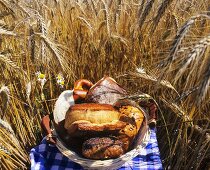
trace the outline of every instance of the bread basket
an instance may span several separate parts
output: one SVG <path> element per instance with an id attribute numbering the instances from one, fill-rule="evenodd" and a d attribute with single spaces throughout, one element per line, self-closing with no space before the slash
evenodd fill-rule
<path id="1" fill-rule="evenodd" d="M 101 160 L 93 160 L 84 158 L 79 155 L 75 152 L 69 149 L 59 136 L 55 129 L 53 132 L 55 136 L 56 134 L 57 138 L 57 142 L 56 145 L 62 154 L 69 158 L 70 160 L 79 164 L 85 169 L 89 169 L 94 170 L 92 169 L 109 170 L 113 169 L 112 170 L 120 168 L 124 163 L 129 161 L 141 153 L 142 150 L 144 149 L 148 142 L 150 137 L 150 131 L 148 127 L 148 122 L 147 113 L 140 107 L 138 108 L 144 113 L 144 117 L 145 117 L 140 129 L 136 137 L 133 149 L 129 151 L 121 156 L 115 159 Z M 62 92 L 58 99 L 55 106 L 54 113 L 54 122 L 55 124 L 62 121 L 64 118 L 65 120 L 65 114 L 70 106 L 74 104 L 72 96 L 72 91 L 70 90 L 69 90 Z M 64 106 L 62 110 L 60 109 L 61 105 Z"/>

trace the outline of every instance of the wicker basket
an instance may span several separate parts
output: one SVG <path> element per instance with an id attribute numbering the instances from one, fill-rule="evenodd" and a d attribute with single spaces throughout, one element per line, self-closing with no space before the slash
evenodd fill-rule
<path id="1" fill-rule="evenodd" d="M 139 108 L 144 114 L 144 120 L 138 134 L 137 135 L 135 141 L 133 145 L 133 149 L 124 154 L 118 158 L 114 159 L 102 160 L 93 160 L 84 158 L 79 155 L 73 151 L 69 149 L 59 136 L 55 129 L 53 132 L 57 137 L 57 141 L 56 145 L 60 152 L 74 162 L 78 163 L 79 164 L 85 169 L 89 169 L 94 170 L 92 169 L 108 170 L 112 170 L 120 168 L 124 163 L 129 161 L 141 153 L 142 149 L 146 146 L 149 140 L 150 136 L 150 131 L 148 127 L 148 122 L 147 113 L 140 106 Z M 68 104 L 72 101 L 71 97 L 65 97 L 67 96 L 71 96 L 72 91 L 65 91 L 65 92 L 61 94 L 56 104 L 54 112 L 54 120 L 56 124 L 58 121 L 63 119 L 67 110 L 70 105 Z M 66 105 L 66 109 L 62 110 L 59 109 L 60 107 L 65 108 Z"/>
<path id="2" fill-rule="evenodd" d="M 54 135 L 58 136 L 56 145 L 60 152 L 74 162 L 78 163 L 79 164 L 85 169 L 89 169 L 94 170 L 92 169 L 108 170 L 117 169 L 121 167 L 124 163 L 129 161 L 141 153 L 142 149 L 146 146 L 148 142 L 150 137 L 150 132 L 147 123 L 146 119 L 143 124 L 135 141 L 135 144 L 134 149 L 131 150 L 118 158 L 114 159 L 102 160 L 93 160 L 84 158 L 80 156 L 72 150 L 68 149 L 64 142 L 62 140 L 57 134 L 55 130 L 54 133 Z"/>
<path id="3" fill-rule="evenodd" d="M 82 157 L 81 157 L 76 153 L 68 149 L 62 141 L 62 140 L 58 138 L 57 141 L 56 147 L 61 151 L 60 152 L 74 162 L 78 163 L 79 164 L 85 169 L 98 170 L 98 169 L 103 170 L 114 170 L 120 168 L 124 163 L 129 161 L 133 159 L 135 157 L 140 154 L 142 149 L 146 146 L 149 140 L 150 136 L 150 132 L 148 128 L 147 128 L 146 132 L 142 135 L 143 138 L 140 144 L 138 144 L 135 148 L 128 152 L 118 158 L 114 159 L 102 160 L 96 160 L 86 159 Z"/>

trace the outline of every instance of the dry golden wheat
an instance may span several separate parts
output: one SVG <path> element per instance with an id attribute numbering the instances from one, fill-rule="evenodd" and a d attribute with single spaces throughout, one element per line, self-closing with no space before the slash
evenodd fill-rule
<path id="1" fill-rule="evenodd" d="M 209 63 L 209 33 L 210 24 L 209 15 L 209 0 L 198 1 L 194 0 L 190 1 L 184 0 L 179 1 L 165 0 L 161 1 L 149 0 L 134 1 L 126 0 L 111 1 L 107 0 L 80 0 L 76 1 L 72 0 L 47 1 L 39 0 L 34 1 L 22 0 L 0 0 L 0 80 L 9 90 L 10 103 L 6 104 L 7 99 L 5 97 L 3 106 L 8 109 L 2 108 L 0 131 L 0 154 L 1 160 L 0 169 L 26 169 L 30 167 L 29 153 L 31 148 L 40 143 L 42 136 L 40 121 L 43 115 L 52 113 L 55 101 L 60 93 L 64 90 L 73 88 L 74 81 L 81 78 L 89 79 L 93 82 L 96 82 L 105 75 L 110 75 L 126 88 L 130 94 L 136 94 L 135 98 L 154 99 L 159 103 L 159 117 L 157 123 L 157 133 L 161 157 L 165 169 L 208 169 L 209 145 Z M 62 88 L 57 82 L 57 74 L 62 73 L 65 83 Z M 38 79 L 36 72 L 43 73 L 46 80 L 42 85 Z M 158 67 L 157 63 L 161 63 L 163 67 Z M 8 130 L 9 126 L 13 129 Z M 163 79 L 159 80 L 162 75 Z"/>

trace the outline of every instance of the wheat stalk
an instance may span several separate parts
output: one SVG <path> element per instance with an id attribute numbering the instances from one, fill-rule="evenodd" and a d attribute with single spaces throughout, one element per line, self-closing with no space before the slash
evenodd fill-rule
<path id="1" fill-rule="evenodd" d="M 195 148 L 194 153 L 190 155 L 190 159 L 187 161 L 189 161 L 188 166 L 185 167 L 188 169 L 194 164 L 195 166 L 196 164 L 196 163 L 200 161 L 200 156 L 199 154 L 201 150 L 207 147 L 208 149 L 209 145 L 210 141 L 209 140 L 209 136 L 206 141 L 205 139 L 206 135 L 206 133 L 205 132 L 202 132 L 199 138 L 199 140 L 197 144 L 197 147 Z M 207 129 L 209 125 L 209 122 L 208 122 L 205 127 L 205 129 Z"/>
<path id="2" fill-rule="evenodd" d="M 118 35 L 116 35 L 112 34 L 111 37 L 111 38 L 116 39 L 121 41 L 119 42 L 121 42 L 126 46 L 128 47 L 128 40 Z"/>
<path id="3" fill-rule="evenodd" d="M 175 99 L 176 102 L 182 100 L 187 97 L 194 92 L 198 90 L 199 87 L 194 87 L 184 92 L 178 97 Z"/>
<path id="4" fill-rule="evenodd" d="M 95 15 L 96 18 L 97 16 L 97 12 L 94 2 L 93 4 L 93 0 L 87 0 L 86 2 L 91 9 Z"/>
<path id="5" fill-rule="evenodd" d="M 120 14 L 120 9 L 121 11 L 120 7 L 122 2 L 121 1 L 123 0 L 120 0 L 116 2 L 116 8 L 114 14 L 115 17 L 114 18 L 115 28 L 118 33 L 119 20 Z"/>
<path id="6" fill-rule="evenodd" d="M 26 85 L 26 94 L 28 99 L 30 99 L 31 92 L 32 86 L 32 82 L 28 82 Z"/>
<path id="7" fill-rule="evenodd" d="M 31 9 L 33 8 L 25 7 L 24 5 L 20 6 L 31 18 L 35 18 L 37 22 L 38 31 L 45 37 L 47 37 L 48 33 L 48 30 L 44 19 L 37 10 Z M 36 45 L 35 38 L 35 34 L 32 26 L 30 24 L 29 31 L 29 44 L 30 54 L 32 62 L 34 62 L 35 58 L 35 43 Z M 46 43 L 42 41 L 40 43 L 40 57 L 42 62 L 45 63 L 49 63 L 50 59 L 47 55 L 46 48 Z"/>
<path id="8" fill-rule="evenodd" d="M 90 25 L 90 21 L 89 23 L 85 18 L 81 17 L 79 17 L 77 18 L 85 23 L 86 26 L 87 24 L 87 26 L 91 32 L 92 36 L 93 34 L 93 30 L 94 30 L 91 24 Z"/>
<path id="9" fill-rule="evenodd" d="M 37 25 L 38 23 L 38 27 L 40 34 L 41 34 L 45 37 L 47 37 L 48 33 L 47 27 L 45 21 L 41 15 L 39 14 L 38 13 L 38 17 L 37 21 L 38 19 Z M 50 60 L 49 59 L 47 56 L 46 49 L 46 45 L 43 41 L 39 42 L 41 43 L 40 46 L 41 47 L 40 49 L 41 61 L 42 59 L 43 63 L 47 63 L 45 62 L 49 63 Z"/>
<path id="10" fill-rule="evenodd" d="M 174 22 L 176 32 L 177 32 L 179 28 L 179 24 L 177 16 L 173 13 L 172 16 L 172 18 Z"/>
<path id="11" fill-rule="evenodd" d="M 4 17 L 12 14 L 11 10 L 10 12 L 6 11 L 2 11 L 0 14 L 0 19 L 4 18 Z"/>
<path id="12" fill-rule="evenodd" d="M 4 146 L 0 143 L 0 153 L 3 152 L 6 154 L 11 155 L 12 153 Z"/>
<path id="13" fill-rule="evenodd" d="M 157 134 L 159 142 L 159 146 L 164 166 L 173 169 L 187 169 L 197 167 L 194 163 L 201 164 L 201 159 L 208 159 L 208 154 L 203 152 L 207 147 L 207 141 L 202 142 L 190 149 L 189 139 L 193 142 L 193 138 L 188 137 L 188 128 L 190 120 L 195 124 L 203 124 L 202 119 L 208 115 L 208 91 L 209 83 L 208 79 L 209 75 L 209 44 L 206 48 L 199 40 L 209 33 L 209 20 L 205 19 L 206 24 L 202 25 L 199 18 L 190 23 L 181 31 L 183 24 L 199 13 L 204 13 L 208 7 L 208 0 L 197 1 L 143 0 L 130 1 L 126 0 L 83 0 L 71 1 L 59 0 L 55 1 L 43 0 L 34 1 L 28 0 L 0 0 L 0 17 L 2 13 L 1 29 L 17 34 L 13 35 L 0 34 L 0 46 L 4 60 L 9 59 L 7 63 L 1 59 L 0 64 L 3 66 L 0 73 L 1 81 L 5 82 L 10 88 L 10 102 L 3 120 L 9 124 L 16 131 L 13 136 L 6 128 L 0 125 L 0 142 L 4 149 L 0 150 L 0 169 L 25 169 L 29 166 L 28 147 L 33 147 L 41 141 L 40 124 L 42 112 L 52 112 L 54 101 L 62 90 L 57 88 L 54 75 L 63 70 L 66 75 L 65 87 L 70 90 L 75 79 L 87 78 L 94 82 L 98 81 L 106 73 L 114 78 L 118 74 L 126 73 L 127 79 L 117 79 L 129 91 L 135 92 L 141 90 L 151 95 L 141 94 L 134 97 L 144 100 L 151 99 L 152 95 L 157 99 L 162 110 L 157 113 L 161 115 L 157 122 L 158 126 Z M 34 73 L 38 68 L 49 75 L 44 91 L 49 100 L 44 103 L 39 100 L 40 88 L 33 86 Z M 158 69 L 154 65 L 155 61 L 160 63 L 163 58 L 167 59 L 172 47 L 171 43 L 176 40 L 173 46 L 179 46 L 175 50 L 173 59 L 166 61 L 166 66 L 171 66 L 168 70 Z M 158 78 L 152 71 L 160 73 L 165 71 L 166 76 L 166 70 L 171 72 L 168 77 L 168 81 L 160 80 L 161 89 L 156 89 Z M 181 66 L 190 62 L 182 72 L 176 83 L 172 84 Z M 180 93 L 180 105 L 170 98 L 177 98 L 174 89 Z M 20 69 L 16 69 L 9 62 L 27 71 L 27 75 L 19 74 Z M 204 95 L 201 107 L 195 105 L 196 99 Z M 146 65 L 150 70 L 140 68 L 135 71 L 137 65 Z M 47 20 L 52 22 L 50 26 L 46 28 Z M 50 62 L 46 63 L 43 58 L 49 58 Z M 107 53 L 107 42 L 111 50 Z M 7 155 L 6 150 L 10 151 L 12 155 Z M 185 11 L 186 7 L 190 4 L 190 9 Z M 65 44 L 66 49 L 58 44 Z M 11 51 L 8 56 L 4 51 Z M 153 20 L 146 21 L 150 16 Z M 197 50 L 196 56 L 191 55 Z M 88 36 L 93 30 L 93 36 Z M 151 37 L 151 30 L 155 31 Z M 3 12 L 7 10 L 10 15 Z M 171 4 L 176 4 L 174 9 Z M 206 26 L 202 31 L 201 26 Z M 200 66 L 197 70 L 194 66 Z M 191 118 L 189 121 L 185 115 Z M 200 156 L 195 154 L 201 152 Z M 150 26 L 150 30 L 145 28 Z M 6 6 L 2 5 L 3 1 Z M 178 133 L 174 133 L 176 129 Z"/>
<path id="14" fill-rule="evenodd" d="M 83 15 L 87 16 L 86 15 L 86 13 L 84 9 L 84 3 L 83 5 L 81 1 L 77 1 L 79 2 L 75 2 L 78 7 L 79 5 L 79 9 L 82 11 Z"/>
<path id="15" fill-rule="evenodd" d="M 25 160 L 26 155 L 22 149 L 20 145 L 20 143 L 18 139 L 17 139 L 15 134 L 9 123 L 1 119 L 0 120 L 0 128 L 3 128 L 1 129 L 0 129 L 0 133 L 2 133 L 1 135 L 0 142 L 1 140 L 0 144 L 2 144 L 2 147 L 5 148 L 10 148 L 10 153 L 13 153 L 13 157 L 15 153 L 19 158 L 17 158 L 17 160 L 21 160 L 20 159 L 25 161 L 26 159 Z M 5 131 L 1 130 L 4 129 L 7 131 Z M 12 142 L 12 144 L 9 143 Z M 1 136 L 4 135 L 6 136 Z"/>
<path id="16" fill-rule="evenodd" d="M 186 22 L 185 23 L 180 29 L 178 33 L 173 41 L 172 46 L 169 53 L 169 54 L 165 61 L 164 59 L 159 65 L 160 68 L 163 68 L 160 75 L 158 79 L 158 84 L 168 72 L 169 71 L 171 71 L 171 66 L 173 61 L 177 59 L 177 55 L 176 54 L 178 53 L 178 49 L 180 45 L 182 40 L 186 35 L 191 26 L 194 24 L 195 20 L 201 17 L 205 17 L 210 19 L 210 17 L 209 16 L 200 14 L 201 15 L 194 16 Z M 189 79 L 189 76 L 188 77 Z"/>
<path id="17" fill-rule="evenodd" d="M 0 4 L 7 9 L 13 13 L 14 13 L 14 9 L 11 7 L 13 7 L 10 3 L 10 2 L 4 0 L 0 0 Z M 14 16 L 14 15 L 13 14 L 13 16 Z"/>
<path id="18" fill-rule="evenodd" d="M 26 154 L 25 152 L 23 157 L 21 154 L 22 154 L 22 148 L 14 146 L 12 143 L 14 139 L 13 138 L 9 138 L 5 135 L 3 133 L 3 137 L 1 133 L 0 140 L 0 145 L 2 149 L 2 151 L 0 148 L 1 156 L 3 155 L 7 157 L 7 160 L 11 160 L 12 161 L 11 163 L 19 167 L 25 167 L 25 165 L 27 158 Z M 11 142 L 7 141 L 10 140 Z M 1 132 L 1 128 L 0 130 Z"/>
<path id="19" fill-rule="evenodd" d="M 184 121 L 189 122 L 191 122 L 192 121 L 189 116 L 188 116 L 186 111 L 185 111 L 179 106 L 177 104 L 170 101 L 168 101 L 161 97 L 160 99 L 170 108 L 180 117 L 184 119 Z"/>
<path id="20" fill-rule="evenodd" d="M 27 15 L 28 17 L 29 15 L 21 5 L 21 2 L 19 3 L 12 0 L 0 0 L 0 4 L 4 5 L 2 6 L 4 7 L 11 12 L 11 13 L 14 19 L 15 18 L 20 14 L 20 11 Z"/>

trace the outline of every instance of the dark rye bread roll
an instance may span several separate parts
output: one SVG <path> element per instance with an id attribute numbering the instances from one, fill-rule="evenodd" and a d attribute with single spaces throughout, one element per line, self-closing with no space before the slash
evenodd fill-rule
<path id="1" fill-rule="evenodd" d="M 116 158 L 123 154 L 124 154 L 123 145 L 123 143 L 115 138 L 107 137 L 100 137 L 102 138 L 97 137 L 96 138 L 92 138 L 85 141 L 82 146 L 82 153 L 84 157 L 91 159 L 107 159 Z"/>
<path id="2" fill-rule="evenodd" d="M 112 105 L 121 98 L 125 96 L 127 94 L 126 90 L 121 87 L 113 78 L 106 76 L 105 76 L 90 88 L 87 94 L 86 98 L 86 102 L 93 103 L 110 104 Z"/>
<path id="3" fill-rule="evenodd" d="M 116 109 L 111 106 L 113 105 L 105 104 L 85 103 L 81 104 L 76 104 L 70 108 L 68 112 L 66 114 L 64 127 L 67 129 L 69 135 L 76 136 L 91 134 L 95 134 L 104 133 L 115 132 L 120 130 L 126 126 L 125 122 L 119 120 L 120 118 L 120 114 Z"/>

